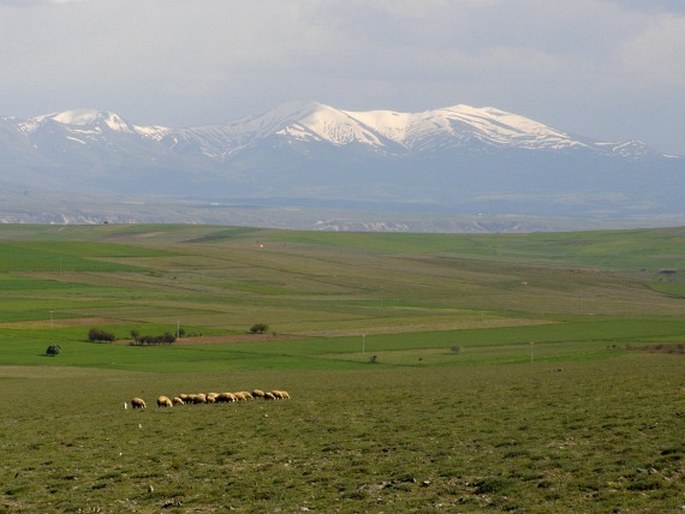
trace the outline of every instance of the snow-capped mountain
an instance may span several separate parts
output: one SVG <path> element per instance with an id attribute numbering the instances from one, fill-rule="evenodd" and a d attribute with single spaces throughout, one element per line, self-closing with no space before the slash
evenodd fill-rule
<path id="1" fill-rule="evenodd" d="M 476 108 L 465 105 L 457 105 L 452 107 L 419 113 L 402 113 L 391 111 L 374 111 L 362 112 L 342 111 L 354 125 L 356 132 L 348 131 L 348 137 L 342 140 L 329 129 L 330 124 L 323 108 L 316 109 L 317 116 L 309 116 L 319 123 L 310 123 L 309 126 L 321 128 L 317 132 L 323 138 L 335 143 L 346 143 L 352 140 L 383 147 L 382 137 L 406 150 L 428 150 L 477 142 L 489 145 L 536 149 L 561 149 L 583 143 L 574 139 L 568 135 L 527 118 L 492 108 Z M 365 132 L 360 132 L 360 126 L 373 134 L 370 139 Z M 337 124 L 330 128 L 336 130 L 341 125 Z"/>
<path id="2" fill-rule="evenodd" d="M 70 127 L 75 131 L 81 132 L 85 134 L 100 134 L 107 131 L 118 132 L 125 132 L 130 133 L 134 131 L 132 127 L 118 115 L 116 113 L 83 109 L 67 111 L 39 116 L 21 124 L 21 126 L 27 134 L 33 132 L 43 124 L 54 122 Z"/>
<path id="3" fill-rule="evenodd" d="M 592 149 L 602 152 L 612 152 L 616 146 L 626 146 L 626 142 L 616 143 L 597 142 L 575 137 L 528 118 L 489 107 L 479 108 L 461 105 L 417 113 L 405 113 L 383 110 L 361 112 L 341 110 L 315 102 L 290 102 L 260 115 L 223 126 L 202 127 L 189 129 L 137 128 L 141 133 L 153 135 L 173 146 L 181 142 L 197 145 L 205 150 L 208 156 L 223 159 L 241 148 L 248 147 L 270 137 L 276 137 L 293 142 L 320 142 L 342 147 L 353 143 L 394 155 L 402 155 L 410 152 L 438 150 L 448 147 L 462 147 L 477 145 L 484 147 L 541 150 L 560 150 L 576 147 Z M 630 145 L 639 146 L 634 155 L 643 155 L 646 151 L 645 146 L 633 141 Z"/>
<path id="4" fill-rule="evenodd" d="M 487 211 L 568 215 L 636 215 L 681 212 L 681 192 L 685 190 L 685 158 L 662 156 L 638 141 L 601 142 L 570 134 L 525 117 L 490 107 L 473 107 L 461 104 L 415 114 L 387 110 L 349 111 L 314 102 L 289 102 L 264 113 L 223 125 L 182 128 L 135 124 L 112 112 L 83 109 L 48 114 L 25 120 L 0 116 L 0 183 L 25 190 L 40 189 L 70 193 L 126 194 L 215 198 L 278 198 L 288 202 L 348 202 L 368 206 L 391 205 L 398 210 L 407 205 L 463 212 Z"/>

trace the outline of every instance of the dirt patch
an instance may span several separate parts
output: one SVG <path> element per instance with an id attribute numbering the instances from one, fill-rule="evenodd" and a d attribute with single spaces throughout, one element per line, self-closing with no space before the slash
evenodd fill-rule
<path id="1" fill-rule="evenodd" d="M 154 232 L 146 232 L 135 234 L 131 234 L 134 236 L 132 237 L 141 238 L 150 238 L 159 236 L 164 234 L 164 232 L 158 231 Z"/>
<path id="2" fill-rule="evenodd" d="M 77 326 L 90 325 L 107 324 L 112 323 L 113 319 L 101 318 L 70 318 L 66 319 L 54 320 L 55 325 Z"/>
<path id="3" fill-rule="evenodd" d="M 685 355 L 685 343 L 658 343 L 660 344 L 638 345 L 626 345 L 626 350 L 647 351 L 651 353 L 659 353 L 678 354 Z"/>
<path id="4" fill-rule="evenodd" d="M 113 320 L 104 318 L 65 318 L 63 319 L 32 320 L 30 321 L 12 322 L 2 323 L 2 327 L 16 329 L 42 329 L 55 328 L 69 326 L 75 326 L 96 325 L 100 324 L 105 325 L 113 322 Z"/>
<path id="5" fill-rule="evenodd" d="M 205 336 L 183 337 L 172 343 L 176 346 L 181 345 L 187 345 L 223 343 L 236 343 L 249 342 L 272 341 L 276 341 L 299 340 L 308 338 L 308 336 L 280 334 L 230 334 L 232 335 L 212 336 Z"/>
<path id="6" fill-rule="evenodd" d="M 450 323 L 412 324 L 408 325 L 378 326 L 360 328 L 344 329 L 320 330 L 311 335 L 317 337 L 360 336 L 374 334 L 389 334 L 412 333 L 457 330 L 481 328 L 509 327 L 542 325 L 555 323 L 554 321 L 535 319 L 494 318 L 482 320 L 475 319 L 459 321 Z"/>
<path id="7" fill-rule="evenodd" d="M 96 368 L 85 368 L 66 366 L 54 366 L 45 365 L 41 366 L 0 366 L 0 379 L 8 378 L 45 379 L 84 378 L 105 378 L 109 379 L 126 378 L 130 379 L 133 376 L 137 376 L 143 374 L 139 372 Z M 47 361 L 51 358 L 46 357 Z"/>

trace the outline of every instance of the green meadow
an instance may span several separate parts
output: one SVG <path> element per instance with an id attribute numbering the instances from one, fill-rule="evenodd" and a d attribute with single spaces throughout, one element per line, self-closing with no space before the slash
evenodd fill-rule
<path id="1" fill-rule="evenodd" d="M 596 232 L 474 235 L 310 232 L 194 225 L 37 226 L 0 225 L 0 446 L 0 512 L 510 512 L 533 513 L 565 512 L 630 513 L 681 512 L 685 507 L 685 228 Z M 287 389 L 292 399 L 157 408 L 158 395 L 253 390 Z M 173 345 L 131 346 L 132 331 L 144 335 L 181 334 Z M 88 333 L 93 327 L 116 335 L 115 343 L 89 343 Z M 266 334 L 248 334 L 255 322 L 269 325 Z M 145 398 L 146 410 L 131 410 L 132 397 Z M 49 345 L 59 345 L 61 352 L 52 358 L 45 353 Z"/>

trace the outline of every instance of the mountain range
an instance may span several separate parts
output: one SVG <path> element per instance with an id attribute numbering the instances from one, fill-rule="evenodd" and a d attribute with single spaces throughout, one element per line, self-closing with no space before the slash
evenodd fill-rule
<path id="1" fill-rule="evenodd" d="M 638 141 L 603 142 L 567 133 L 523 116 L 488 107 L 477 108 L 462 104 L 413 114 L 387 110 L 349 111 L 314 102 L 289 102 L 259 115 L 222 125 L 179 128 L 134 124 L 114 112 L 80 109 L 43 115 L 28 119 L 0 116 L 0 184 L 6 192 L 21 192 L 26 202 L 45 193 L 76 199 L 86 197 L 196 199 L 215 205 L 234 203 L 402 212 L 439 213 L 446 215 L 507 215 L 545 217 L 653 218 L 683 215 L 682 199 L 685 188 L 685 157 L 660 154 Z"/>

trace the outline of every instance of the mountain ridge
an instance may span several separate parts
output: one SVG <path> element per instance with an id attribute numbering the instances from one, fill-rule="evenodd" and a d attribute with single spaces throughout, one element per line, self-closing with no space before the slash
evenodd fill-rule
<path id="1" fill-rule="evenodd" d="M 226 143 L 243 138 L 266 137 L 275 134 L 306 138 L 313 135 L 332 144 L 342 145 L 358 142 L 381 147 L 381 138 L 409 149 L 414 146 L 414 141 L 426 139 L 426 135 L 446 134 L 459 141 L 472 137 L 480 140 L 511 147 L 537 149 L 545 148 L 556 149 L 579 146 L 604 150 L 608 147 L 630 145 L 639 148 L 639 154 L 657 153 L 638 140 L 618 141 L 592 141 L 588 138 L 576 137 L 527 117 L 491 107 L 474 107 L 464 104 L 418 112 L 404 112 L 388 110 L 355 111 L 338 109 L 322 103 L 310 101 L 296 101 L 283 104 L 261 114 L 225 124 L 203 125 L 195 127 L 173 127 L 133 124 L 115 112 L 92 109 L 75 109 L 36 116 L 27 120 L 18 120 L 23 133 L 29 135 L 47 121 L 53 121 L 65 126 L 83 130 L 90 128 L 97 133 L 105 124 L 114 132 L 132 133 L 158 141 L 170 136 L 207 133 L 220 134 Z M 13 117 L 1 116 L 0 119 L 14 121 Z M 346 132 L 341 127 L 351 129 Z"/>
<path id="2" fill-rule="evenodd" d="M 389 110 L 351 111 L 312 101 L 292 101 L 230 123 L 179 128 L 133 123 L 112 110 L 76 109 L 42 115 L 24 120 L 6 116 L 0 117 L 0 183 L 19 189 L 56 191 L 68 195 L 91 194 L 220 199 L 282 200 L 287 205 L 317 201 L 397 207 L 403 205 L 471 215 L 482 212 L 505 215 L 612 217 L 629 216 L 674 216 L 682 212 L 680 191 L 685 191 L 685 158 L 662 155 L 637 140 L 610 142 L 577 136 L 532 119 L 492 107 L 477 107 L 461 104 L 414 113 Z"/>

